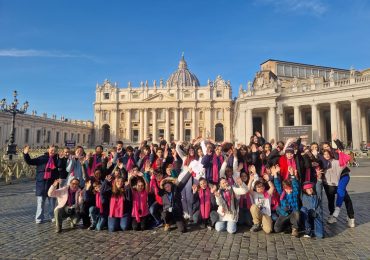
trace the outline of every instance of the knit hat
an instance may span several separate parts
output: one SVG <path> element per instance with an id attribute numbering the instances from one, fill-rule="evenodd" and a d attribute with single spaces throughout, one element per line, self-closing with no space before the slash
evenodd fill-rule
<path id="1" fill-rule="evenodd" d="M 309 189 L 314 187 L 314 183 L 309 181 L 307 181 L 303 183 L 303 187 L 304 191 L 305 189 Z"/>

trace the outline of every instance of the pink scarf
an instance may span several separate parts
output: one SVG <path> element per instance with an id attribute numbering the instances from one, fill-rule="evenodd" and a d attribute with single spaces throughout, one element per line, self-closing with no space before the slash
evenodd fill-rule
<path id="1" fill-rule="evenodd" d="M 227 177 L 227 181 L 230 186 L 233 186 L 234 185 L 234 181 L 233 177 Z"/>
<path id="2" fill-rule="evenodd" d="M 126 167 L 127 172 L 128 172 L 133 168 L 134 164 L 134 162 L 131 156 L 128 158 L 128 159 Z"/>
<path id="3" fill-rule="evenodd" d="M 96 208 L 98 208 L 101 215 L 102 213 L 103 215 L 103 208 L 100 194 L 98 191 L 95 195 L 96 203 Z"/>
<path id="4" fill-rule="evenodd" d="M 261 176 L 263 176 L 265 172 L 266 168 L 264 164 L 262 164 L 261 169 L 260 177 Z"/>
<path id="5" fill-rule="evenodd" d="M 148 215 L 149 214 L 148 207 L 147 198 L 148 200 L 148 195 L 147 191 L 137 192 L 139 191 L 133 190 L 132 192 L 133 196 L 133 200 L 132 217 L 136 217 L 135 218 L 138 223 L 140 223 L 140 217 L 143 217 Z"/>
<path id="6" fill-rule="evenodd" d="M 96 154 L 94 154 L 93 159 L 93 163 L 91 168 L 88 167 L 88 174 L 89 176 L 93 176 L 94 175 L 94 171 L 103 164 L 101 162 L 99 163 L 97 162 L 97 158 Z"/>
<path id="7" fill-rule="evenodd" d="M 293 169 L 293 170 L 297 170 L 296 161 L 295 163 L 295 158 L 294 157 L 291 159 L 287 159 L 287 164 L 289 169 L 290 165 Z"/>
<path id="8" fill-rule="evenodd" d="M 340 151 L 339 153 L 338 151 L 339 159 L 339 163 L 340 167 L 343 167 L 347 165 L 348 161 L 350 161 L 351 158 L 350 155 L 344 153 Z"/>
<path id="9" fill-rule="evenodd" d="M 49 156 L 48 162 L 47 163 L 45 167 L 44 178 L 46 180 L 50 179 L 51 177 L 51 171 L 55 169 L 56 168 L 54 162 L 53 156 Z"/>
<path id="10" fill-rule="evenodd" d="M 250 209 L 251 205 L 251 200 L 249 195 L 249 191 L 248 193 L 240 196 L 239 207 L 242 208 Z"/>
<path id="11" fill-rule="evenodd" d="M 231 206 L 231 195 L 229 190 L 225 190 L 223 194 L 227 204 L 228 208 L 232 207 Z"/>
<path id="12" fill-rule="evenodd" d="M 218 159 L 219 159 L 221 166 L 223 162 L 223 157 L 220 155 L 218 158 L 216 154 L 213 154 L 212 169 L 212 180 L 214 183 L 218 183 L 219 181 L 219 170 Z"/>
<path id="13" fill-rule="evenodd" d="M 243 162 L 243 167 L 245 172 L 248 173 L 248 164 L 245 162 Z"/>
<path id="14" fill-rule="evenodd" d="M 158 188 L 160 184 L 161 183 L 158 183 L 154 175 L 152 175 L 150 182 L 150 191 L 154 192 L 155 196 L 155 199 L 158 204 L 163 205 L 162 198 L 158 193 L 159 193 L 159 188 Z"/>
<path id="15" fill-rule="evenodd" d="M 69 187 L 68 189 L 68 199 L 67 204 L 69 207 L 73 206 L 73 198 L 76 194 L 76 191 L 73 192 Z"/>
<path id="16" fill-rule="evenodd" d="M 205 189 L 200 189 L 199 191 L 200 207 L 200 211 L 202 219 L 208 219 L 210 215 L 211 199 L 211 193 L 209 188 L 208 187 Z"/>
<path id="17" fill-rule="evenodd" d="M 123 217 L 124 207 L 124 196 L 123 194 L 119 196 L 116 196 L 112 195 L 110 201 L 110 206 L 109 217 L 114 218 L 121 218 Z"/>

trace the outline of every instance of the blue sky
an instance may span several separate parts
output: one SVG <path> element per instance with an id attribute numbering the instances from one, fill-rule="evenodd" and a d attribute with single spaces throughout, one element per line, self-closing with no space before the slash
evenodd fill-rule
<path id="1" fill-rule="evenodd" d="M 362 0 L 343 1 L 311 0 L 191 0 L 184 1 L 172 0 L 123 1 L 67 0 L 63 1 L 39 0 L 28 1 L 10 0 L 0 0 L 0 97 L 10 98 L 13 89 L 18 90 L 22 102 L 27 99 L 30 103 L 30 110 L 37 110 L 39 115 L 45 112 L 75 119 L 93 119 L 93 106 L 96 81 L 103 82 L 105 77 L 126 87 L 129 80 L 137 87 L 140 81 L 166 79 L 176 68 L 183 51 L 190 70 L 197 75 L 201 84 L 206 84 L 208 78 L 213 79 L 220 74 L 225 80 L 230 80 L 233 87 L 233 96 L 237 95 L 239 85 L 253 79 L 260 63 L 270 58 L 312 64 L 345 68 L 364 69 L 370 67 L 370 1 Z"/>

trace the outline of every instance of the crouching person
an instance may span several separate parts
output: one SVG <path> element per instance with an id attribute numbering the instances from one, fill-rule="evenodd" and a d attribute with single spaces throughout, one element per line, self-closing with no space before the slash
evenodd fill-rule
<path id="1" fill-rule="evenodd" d="M 73 229 L 78 222 L 79 222 L 80 218 L 80 207 L 83 202 L 83 197 L 80 187 L 79 189 L 79 184 L 80 184 L 79 180 L 75 178 L 76 179 L 72 179 L 69 185 L 59 189 L 57 189 L 58 183 L 59 185 L 59 180 L 55 180 L 53 184 L 48 191 L 48 196 L 53 198 L 57 198 L 58 204 L 54 211 L 56 222 L 56 232 L 59 233 L 62 231 L 62 224 L 63 220 L 69 217 L 71 220 L 71 226 Z"/>
<path id="2" fill-rule="evenodd" d="M 292 227 L 292 236 L 299 237 L 299 231 L 298 233 L 300 215 L 299 202 L 300 185 L 295 175 L 292 167 L 289 167 L 289 177 L 281 183 L 280 177 L 276 172 L 274 175 L 274 184 L 278 193 L 280 197 L 280 205 L 277 210 L 279 216 L 274 225 L 274 229 L 276 233 L 283 232 L 285 224 L 290 223 Z"/>
<path id="3" fill-rule="evenodd" d="M 217 188 L 216 185 L 213 185 L 212 188 L 208 187 L 208 181 L 203 177 L 199 179 L 199 191 L 198 186 L 194 184 L 192 188 L 193 190 L 193 220 L 195 224 L 200 224 L 202 229 L 207 227 L 210 231 L 214 226 L 218 219 L 217 206 L 215 196 L 214 194 Z"/>
<path id="4" fill-rule="evenodd" d="M 317 182 L 315 186 L 313 182 L 307 182 L 303 183 L 302 203 L 301 214 L 303 221 L 305 225 L 305 233 L 304 237 L 311 238 L 309 237 L 315 236 L 318 238 L 323 238 L 324 236 L 323 218 L 322 199 L 322 191 L 323 187 L 322 182 L 322 171 L 317 170 Z"/>
<path id="5" fill-rule="evenodd" d="M 248 192 L 248 188 L 239 177 L 235 179 L 235 184 L 231 187 L 225 178 L 220 178 L 220 186 L 219 191 L 215 192 L 216 200 L 217 205 L 219 206 L 217 211 L 219 216 L 219 220 L 215 226 L 216 231 L 223 231 L 227 230 L 227 232 L 232 234 L 237 231 L 237 225 L 239 214 L 239 201 L 240 195 L 244 195 Z"/>
<path id="6" fill-rule="evenodd" d="M 267 234 L 271 233 L 273 225 L 271 215 L 271 204 L 272 196 L 274 192 L 275 188 L 269 177 L 268 173 L 263 176 L 265 180 L 269 186 L 269 188 L 266 192 L 264 182 L 258 180 L 255 183 L 255 191 L 253 191 L 252 184 L 254 180 L 254 173 L 252 172 L 250 176 L 250 179 L 248 184 L 249 192 L 251 195 L 253 202 L 253 204 L 250 209 L 253 220 L 253 225 L 250 231 L 257 232 L 262 229 Z M 273 173 L 277 171 L 277 167 L 272 167 L 271 171 Z"/>
<path id="7" fill-rule="evenodd" d="M 179 183 L 176 186 L 176 180 L 172 178 L 166 178 L 161 181 L 161 189 L 159 192 L 162 198 L 163 206 L 162 218 L 164 222 L 164 230 L 169 231 L 171 223 L 175 222 L 179 231 L 183 233 L 186 232 L 185 221 L 184 221 L 182 204 L 181 197 L 182 199 L 181 192 L 192 175 L 191 174 L 191 169 L 183 169 L 187 171 L 187 172 Z"/>

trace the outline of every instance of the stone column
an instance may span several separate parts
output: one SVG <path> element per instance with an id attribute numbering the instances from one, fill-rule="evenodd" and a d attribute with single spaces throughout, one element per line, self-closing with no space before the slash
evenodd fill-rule
<path id="1" fill-rule="evenodd" d="M 213 123 L 212 113 L 212 109 L 209 107 L 210 108 L 206 108 L 205 113 L 205 118 L 207 123 L 206 126 L 206 135 L 205 137 L 206 139 L 209 132 L 209 138 L 212 138 L 213 136 L 213 131 L 212 127 Z"/>
<path id="2" fill-rule="evenodd" d="M 179 140 L 183 141 L 184 139 L 184 121 L 183 112 L 183 108 L 180 108 L 179 111 L 180 115 L 179 130 L 180 131 L 179 136 Z"/>
<path id="3" fill-rule="evenodd" d="M 155 143 L 157 142 L 157 115 L 156 110 L 154 107 L 152 110 L 152 130 L 153 128 L 152 137 L 152 142 Z"/>
<path id="4" fill-rule="evenodd" d="M 197 127 L 196 112 L 196 108 L 193 108 L 192 111 L 192 139 L 196 139 L 197 135 Z"/>
<path id="5" fill-rule="evenodd" d="M 357 150 L 360 149 L 360 131 L 359 127 L 358 108 L 358 101 L 356 100 L 352 100 L 351 103 L 351 118 L 352 136 L 352 144 L 353 150 Z"/>
<path id="6" fill-rule="evenodd" d="M 174 138 L 177 142 L 179 139 L 179 124 L 178 126 L 179 120 L 178 116 L 179 111 L 178 108 L 175 108 L 174 111 Z"/>
<path id="7" fill-rule="evenodd" d="M 368 133 L 367 129 L 368 127 L 367 112 L 367 108 L 364 104 L 361 110 L 361 124 L 362 136 L 362 140 L 360 141 L 365 141 L 367 144 L 368 138 Z"/>
<path id="8" fill-rule="evenodd" d="M 131 109 L 127 109 L 127 119 L 126 123 L 127 129 L 126 138 L 130 141 L 128 142 L 132 142 L 132 135 L 131 131 L 132 133 L 131 122 Z"/>
<path id="9" fill-rule="evenodd" d="M 294 126 L 300 126 L 301 124 L 301 115 L 300 108 L 297 104 L 297 106 L 294 106 Z"/>
<path id="10" fill-rule="evenodd" d="M 109 118 L 111 123 L 112 123 L 111 132 L 110 144 L 111 143 L 116 143 L 118 137 L 119 131 L 119 112 L 117 108 L 112 110 L 112 118 Z M 77 142 L 77 133 L 75 133 L 76 139 Z"/>
<path id="11" fill-rule="evenodd" d="M 145 137 L 144 136 L 144 110 L 139 110 L 140 112 L 140 142 L 144 141 Z"/>
<path id="12" fill-rule="evenodd" d="M 253 124 L 252 109 L 248 108 L 247 107 L 246 112 L 246 143 L 244 144 L 249 144 L 249 139 L 253 134 Z"/>
<path id="13" fill-rule="evenodd" d="M 266 141 L 270 141 L 271 139 L 275 139 L 275 142 L 277 142 L 276 129 L 276 118 L 275 107 L 270 107 L 268 111 L 268 126 L 269 140 Z"/>
<path id="14" fill-rule="evenodd" d="M 148 136 L 148 109 L 146 108 L 144 108 L 144 125 L 143 134 L 144 140 L 146 140 Z"/>
<path id="15" fill-rule="evenodd" d="M 246 144 L 246 112 L 244 108 L 239 108 L 240 110 L 239 115 L 237 119 L 235 135 L 235 141 L 237 142 L 241 142 L 245 144 Z"/>
<path id="16" fill-rule="evenodd" d="M 312 130 L 312 141 L 316 142 L 320 141 L 318 139 L 319 134 L 318 131 L 318 111 L 317 104 L 312 104 L 311 107 L 311 112 Z"/>
<path id="17" fill-rule="evenodd" d="M 338 127 L 337 110 L 337 104 L 336 102 L 332 102 L 331 104 L 330 102 L 330 111 L 331 129 L 331 134 L 336 133 L 338 133 Z"/>
<path id="18" fill-rule="evenodd" d="M 366 119 L 367 113 L 365 105 L 361 105 L 363 106 L 360 106 L 360 115 L 361 121 L 360 119 L 361 127 L 361 131 L 362 137 L 360 141 L 361 141 L 361 146 L 363 141 L 364 142 L 367 143 L 367 124 Z"/>
<path id="19" fill-rule="evenodd" d="M 167 108 L 165 114 L 166 112 L 166 119 L 165 128 L 166 126 L 165 133 L 165 140 L 168 142 L 170 142 L 170 110 L 171 109 Z"/>

